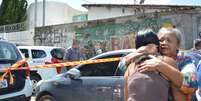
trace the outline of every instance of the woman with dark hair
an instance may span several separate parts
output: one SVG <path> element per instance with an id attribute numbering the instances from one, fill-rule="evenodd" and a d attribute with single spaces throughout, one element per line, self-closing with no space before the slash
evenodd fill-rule
<path id="1" fill-rule="evenodd" d="M 161 28 L 158 33 L 158 37 L 160 41 L 160 45 L 159 50 L 160 48 L 160 53 L 164 56 L 165 56 L 169 57 L 173 59 L 177 62 L 177 66 L 176 66 L 179 70 L 180 71 L 179 73 L 175 66 L 168 65 L 170 64 L 165 63 L 164 58 L 163 61 L 162 61 L 154 56 L 150 59 L 146 60 L 138 66 L 137 70 L 141 73 L 150 72 L 159 72 L 167 77 L 171 84 L 172 96 L 175 101 L 196 101 L 196 99 L 192 99 L 195 97 L 191 96 L 191 95 L 195 93 L 195 91 L 197 88 L 197 82 L 196 71 L 195 73 L 196 68 L 192 61 L 186 60 L 185 59 L 181 61 L 178 57 L 178 51 L 180 47 L 182 40 L 182 35 L 181 31 L 176 28 Z M 128 59 L 131 60 L 136 57 L 135 55 Z"/>
<path id="2" fill-rule="evenodd" d="M 182 75 L 176 68 L 176 62 L 171 58 L 164 56 L 160 55 L 159 50 L 159 40 L 156 34 L 153 32 L 149 30 L 145 30 L 137 33 L 135 41 L 136 47 L 136 52 L 130 54 L 133 54 L 132 59 L 129 61 L 132 63 L 130 63 L 124 76 L 125 78 L 125 100 L 132 101 L 168 101 L 169 89 L 171 85 L 179 85 L 178 81 L 182 81 Z M 176 80 L 169 76 L 162 73 L 166 67 L 161 67 L 151 68 L 154 70 L 148 70 L 154 72 L 140 72 L 142 71 L 146 71 L 147 68 L 144 70 L 137 68 L 143 64 L 143 62 L 155 57 L 158 61 L 162 61 L 167 67 L 171 69 L 171 73 L 174 73 L 175 76 L 180 77 Z"/>

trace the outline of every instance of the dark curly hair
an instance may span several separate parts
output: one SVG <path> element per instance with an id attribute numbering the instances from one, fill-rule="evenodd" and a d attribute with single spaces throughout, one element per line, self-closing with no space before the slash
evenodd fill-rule
<path id="1" fill-rule="evenodd" d="M 135 39 L 135 43 L 136 49 L 137 49 L 142 46 L 147 46 L 145 45 L 151 44 L 151 43 L 156 45 L 159 46 L 159 38 L 158 37 L 152 30 L 148 29 L 147 30 L 143 30 L 138 32 L 136 35 Z"/>

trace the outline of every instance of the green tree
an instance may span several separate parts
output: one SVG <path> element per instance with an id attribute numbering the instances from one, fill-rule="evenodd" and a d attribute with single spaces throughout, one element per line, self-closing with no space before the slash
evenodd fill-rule
<path id="1" fill-rule="evenodd" d="M 25 21 L 27 16 L 26 12 L 28 3 L 27 2 L 26 0 L 2 0 L 2 2 L 0 8 L 0 25 L 10 24 L 15 23 L 17 23 Z"/>

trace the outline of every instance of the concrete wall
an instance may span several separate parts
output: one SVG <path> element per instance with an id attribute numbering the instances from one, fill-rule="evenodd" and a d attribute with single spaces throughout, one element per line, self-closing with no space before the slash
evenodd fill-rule
<path id="1" fill-rule="evenodd" d="M 103 19 L 115 17 L 124 16 L 130 15 L 134 14 L 134 10 L 126 8 L 121 8 L 123 7 L 117 8 L 108 8 L 104 7 L 102 8 L 98 7 L 94 7 L 90 9 L 89 7 L 88 17 L 88 20 L 92 20 Z"/>
<path id="2" fill-rule="evenodd" d="M 73 38 L 77 38 L 81 43 L 81 48 L 86 48 L 90 50 L 92 50 L 98 41 L 102 46 L 102 49 L 107 51 L 110 50 L 125 49 L 130 48 L 134 48 L 134 37 L 135 33 L 144 28 L 151 28 L 156 32 L 163 26 L 170 25 L 174 25 L 179 29 L 180 29 L 183 34 L 182 36 L 183 38 L 182 45 L 181 49 L 189 49 L 193 47 L 193 42 L 194 36 L 198 36 L 198 32 L 197 34 L 193 29 L 195 25 L 194 25 L 193 20 L 194 16 L 199 22 L 200 20 L 199 14 L 200 16 L 201 14 L 193 13 L 189 14 L 188 13 L 184 13 L 180 14 L 168 14 L 164 15 L 162 14 L 157 17 L 153 14 L 148 14 L 145 16 L 130 16 L 100 20 L 96 20 L 92 21 L 75 23 L 67 24 L 52 26 L 42 27 L 36 28 L 35 37 L 34 41 L 35 45 L 53 45 L 65 47 L 69 47 L 71 45 L 72 41 Z M 52 39 L 51 39 L 45 36 L 50 35 Z M 52 41 L 56 39 L 61 41 Z M 197 27 L 201 24 L 199 23 Z M 59 34 L 60 32 L 60 35 L 56 35 Z M 199 32 L 199 30 L 196 31 Z M 197 28 L 198 29 L 201 27 Z"/>
<path id="3" fill-rule="evenodd" d="M 62 47 L 66 47 L 66 48 L 70 46 L 72 42 L 72 40 L 75 36 L 76 31 L 75 33 L 74 27 L 73 29 L 71 26 L 67 25 L 53 25 L 55 26 L 50 26 L 42 27 L 42 28 L 40 27 L 35 29 L 35 35 L 33 39 L 34 39 L 34 45 L 49 46 L 55 46 Z"/>
<path id="4" fill-rule="evenodd" d="M 46 2 L 45 19 L 45 26 L 50 25 L 61 24 L 66 23 L 70 23 L 72 22 L 72 18 L 73 16 L 85 13 L 86 12 L 79 11 L 70 7 L 70 6 L 65 3 L 51 1 L 47 1 L 49 2 Z M 35 20 L 35 8 L 36 4 L 34 3 L 33 3 L 29 6 L 28 11 L 28 16 L 29 28 L 34 28 Z M 42 26 L 43 22 L 43 4 L 42 2 L 38 2 L 37 5 L 37 12 L 36 16 L 37 14 L 36 23 L 36 27 Z"/>
<path id="5" fill-rule="evenodd" d="M 0 37 L 1 37 L 11 42 L 21 45 L 33 45 L 34 44 L 33 41 L 34 43 L 33 39 L 34 35 L 34 30 L 33 29 L 29 31 L 14 32 L 8 33 L 0 33 Z"/>
<path id="6" fill-rule="evenodd" d="M 132 7 L 128 8 L 130 7 L 96 7 L 90 8 L 89 6 L 88 11 L 88 20 L 94 20 L 103 19 L 117 17 L 123 16 L 134 15 L 138 13 L 140 13 L 139 9 L 136 9 Z M 158 11 L 155 9 L 147 9 L 146 8 L 145 13 L 149 13 L 151 12 Z"/>
<path id="7" fill-rule="evenodd" d="M 27 21 L 22 23 L 9 25 L 4 26 L 0 26 L 0 37 L 2 37 L 14 43 L 25 45 L 34 45 L 34 34 L 35 16 L 35 3 L 33 3 L 29 6 L 28 11 L 28 17 Z M 72 21 L 73 16 L 83 14 L 83 13 L 85 14 L 87 12 L 79 11 L 77 10 L 72 8 L 68 5 L 66 3 L 62 3 L 58 2 L 48 1 L 47 3 L 46 1 L 46 6 L 45 21 L 45 25 L 51 25 L 67 23 L 71 23 L 73 20 Z M 43 4 L 42 2 L 38 2 L 37 8 L 37 12 L 36 27 L 42 26 L 43 20 L 42 15 L 43 17 Z M 52 37 L 56 37 L 61 34 L 55 34 L 52 36 L 46 35 L 45 33 L 45 37 L 47 37 L 51 39 Z M 54 42 L 59 42 L 57 41 L 61 39 L 54 39 Z M 55 33 L 58 32 L 53 30 L 54 34 Z M 59 43 L 59 45 L 55 44 L 57 46 L 61 46 Z M 26 30 L 27 31 L 22 31 L 22 30 Z M 37 44 L 40 45 L 44 45 L 42 44 Z M 47 31 L 50 32 L 51 34 L 51 31 Z M 61 36 L 63 37 L 62 34 Z M 58 33 L 60 33 L 59 31 Z M 42 33 L 41 35 L 43 35 Z M 36 34 L 35 36 L 37 36 Z M 48 45 L 50 45 L 49 43 Z M 4 33 L 5 32 L 7 33 Z"/>

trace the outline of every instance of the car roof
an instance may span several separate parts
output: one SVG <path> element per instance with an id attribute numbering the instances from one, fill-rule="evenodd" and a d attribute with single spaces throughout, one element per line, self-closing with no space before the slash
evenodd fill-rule
<path id="1" fill-rule="evenodd" d="M 13 44 L 15 44 L 11 42 L 6 40 L 0 40 L 0 42 L 8 43 Z"/>
<path id="2" fill-rule="evenodd" d="M 35 49 L 51 49 L 58 48 L 62 48 L 62 47 L 50 46 L 17 46 L 18 48 L 22 48 Z M 63 49 L 64 49 L 65 48 L 63 48 Z"/>
<path id="3" fill-rule="evenodd" d="M 124 50 L 119 50 L 109 51 L 98 55 L 91 58 L 92 59 L 94 59 L 106 56 L 110 55 L 121 54 L 125 54 L 130 53 L 136 51 L 136 49 L 122 49 Z"/>

